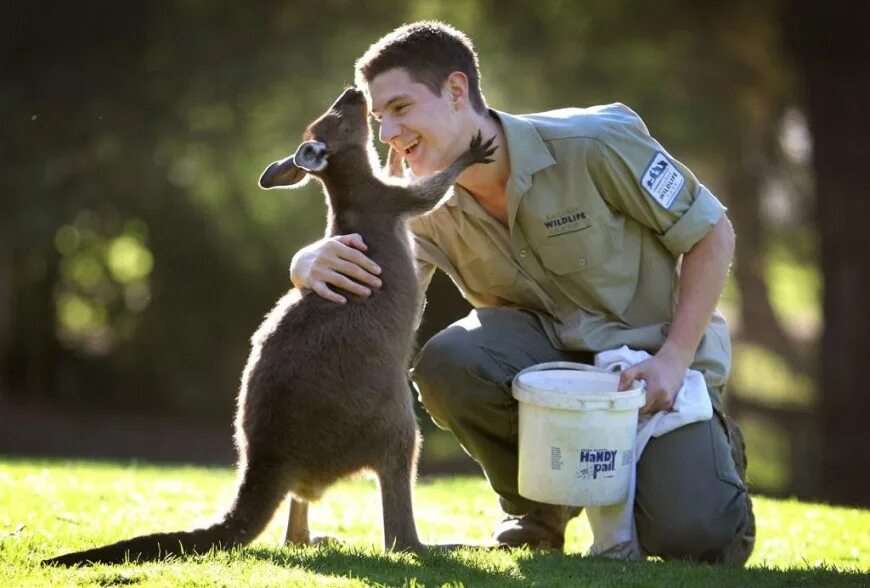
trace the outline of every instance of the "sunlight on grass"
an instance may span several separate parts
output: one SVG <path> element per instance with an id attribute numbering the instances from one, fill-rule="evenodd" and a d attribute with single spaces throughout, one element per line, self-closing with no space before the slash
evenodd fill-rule
<path id="1" fill-rule="evenodd" d="M 335 536 L 342 544 L 300 548 L 281 547 L 288 509 L 283 505 L 265 532 L 247 549 L 141 565 L 97 566 L 68 570 L 39 567 L 40 558 L 152 531 L 194 527 L 208 523 L 232 499 L 234 474 L 226 469 L 102 463 L 0 460 L 0 585 L 273 586 L 341 586 L 464 585 L 471 586 L 584 585 L 596 586 L 649 584 L 664 585 L 859 585 L 870 570 L 870 512 L 788 501 L 756 499 L 760 541 L 747 571 L 682 564 L 600 562 L 579 557 L 592 541 L 587 522 L 581 516 L 569 526 L 567 555 L 534 553 L 528 550 L 494 551 L 467 548 L 451 551 L 433 551 L 420 555 L 382 552 L 379 493 L 373 480 L 357 479 L 339 484 L 310 510 L 313 533 Z M 485 482 L 475 478 L 421 479 L 415 494 L 418 528 L 426 543 L 484 543 L 502 514 Z"/>

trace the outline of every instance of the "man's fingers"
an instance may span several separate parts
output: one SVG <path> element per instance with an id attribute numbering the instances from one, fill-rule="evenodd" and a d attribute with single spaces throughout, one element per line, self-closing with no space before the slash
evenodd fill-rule
<path id="1" fill-rule="evenodd" d="M 379 278 L 355 263 L 338 258 L 333 271 L 343 275 L 370 287 L 379 288 L 382 284 Z"/>
<path id="2" fill-rule="evenodd" d="M 642 414 L 647 414 L 657 412 L 662 409 L 660 403 L 660 396 L 654 393 L 650 393 L 647 389 L 646 396 L 646 401 L 644 406 L 641 411 Z"/>
<path id="3" fill-rule="evenodd" d="M 310 289 L 316 293 L 320 297 L 335 303 L 343 304 L 347 301 L 344 297 L 334 292 L 323 282 L 318 281 L 311 285 Z"/>
<path id="4" fill-rule="evenodd" d="M 655 389 L 647 388 L 646 393 L 646 402 L 641 412 L 642 414 L 653 413 L 660 411 L 670 411 L 673 407 L 673 401 L 669 400 L 669 394 L 663 389 Z"/>
<path id="5" fill-rule="evenodd" d="M 342 235 L 335 237 L 335 240 L 347 246 L 353 247 L 361 251 L 367 251 L 367 246 L 364 242 L 361 235 L 357 233 L 352 233 L 354 234 Z"/>
<path id="6" fill-rule="evenodd" d="M 336 252 L 336 256 L 358 266 L 370 274 L 377 275 L 381 274 L 381 268 L 371 259 L 359 250 L 352 248 L 342 248 Z"/>
<path id="7" fill-rule="evenodd" d="M 328 282 L 331 285 L 361 296 L 366 297 L 371 295 L 371 290 L 365 286 L 354 281 L 341 273 L 340 273 L 334 271 L 329 273 L 324 281 Z"/>
<path id="8" fill-rule="evenodd" d="M 633 382 L 635 381 L 637 372 L 633 369 L 629 369 L 627 370 L 623 370 L 620 374 L 619 384 L 618 391 L 624 391 L 629 390 Z"/>

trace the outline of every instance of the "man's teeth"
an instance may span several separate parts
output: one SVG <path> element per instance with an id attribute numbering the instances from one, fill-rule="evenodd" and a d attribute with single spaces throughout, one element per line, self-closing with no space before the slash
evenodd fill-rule
<path id="1" fill-rule="evenodd" d="M 416 141 L 410 145 L 404 150 L 405 154 L 410 154 L 411 151 L 419 144 L 419 140 Z"/>

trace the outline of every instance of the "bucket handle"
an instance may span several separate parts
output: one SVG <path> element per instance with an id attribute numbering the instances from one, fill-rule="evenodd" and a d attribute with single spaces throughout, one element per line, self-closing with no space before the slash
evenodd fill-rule
<path id="1" fill-rule="evenodd" d="M 556 361 L 554 362 L 547 362 L 533 365 L 522 370 L 516 374 L 515 379 L 524 374 L 532 372 L 553 370 L 560 369 L 569 369 L 579 371 L 584 371 L 609 374 L 615 373 L 592 365 L 575 362 Z"/>

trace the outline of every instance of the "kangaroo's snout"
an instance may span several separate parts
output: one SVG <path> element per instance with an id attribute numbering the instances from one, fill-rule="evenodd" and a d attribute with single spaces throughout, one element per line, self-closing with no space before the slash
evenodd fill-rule
<path id="1" fill-rule="evenodd" d="M 342 93 L 332 106 L 330 109 L 337 110 L 345 106 L 365 104 L 365 96 L 363 92 L 354 86 L 350 86 Z"/>

